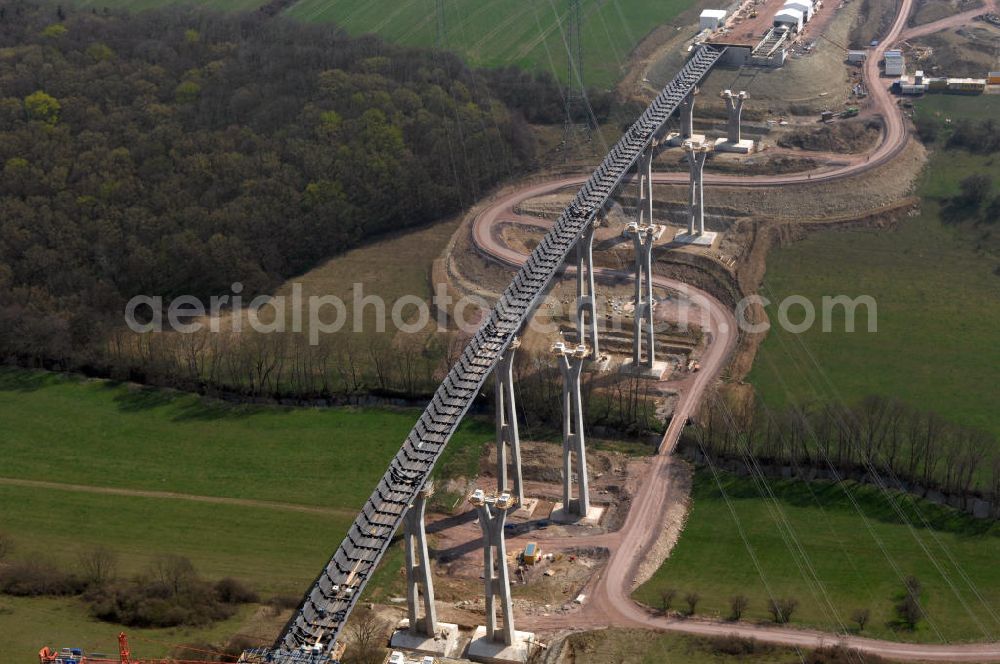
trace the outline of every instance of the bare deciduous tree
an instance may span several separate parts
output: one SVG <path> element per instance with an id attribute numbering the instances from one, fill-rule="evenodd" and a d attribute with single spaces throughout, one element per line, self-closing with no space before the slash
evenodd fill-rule
<path id="1" fill-rule="evenodd" d="M 913 593 L 907 592 L 901 601 L 897 604 L 896 609 L 899 620 L 907 629 L 914 630 L 917 624 L 923 615 L 923 610 L 919 602 L 919 597 L 914 595 Z"/>
<path id="2" fill-rule="evenodd" d="M 741 594 L 733 596 L 730 600 L 731 619 L 737 621 L 741 619 L 749 604 L 749 599 L 745 596 Z"/>
<path id="3" fill-rule="evenodd" d="M 102 546 L 80 553 L 79 563 L 83 578 L 90 586 L 101 587 L 114 580 L 117 572 L 117 557 L 115 553 Z"/>
<path id="4" fill-rule="evenodd" d="M 685 595 L 685 601 L 688 606 L 688 615 L 694 615 L 696 611 L 697 605 L 701 599 L 700 595 L 696 592 L 690 592 Z"/>
<path id="5" fill-rule="evenodd" d="M 904 583 L 904 592 L 903 597 L 896 606 L 896 610 L 899 621 L 902 625 L 911 630 L 915 629 L 918 622 L 923 616 L 923 610 L 920 604 L 920 597 L 922 590 L 922 585 L 918 579 L 914 576 L 908 576 Z"/>
<path id="6" fill-rule="evenodd" d="M 673 602 L 676 596 L 677 591 L 673 588 L 665 588 L 660 593 L 660 603 L 661 612 L 665 614 L 670 611 Z"/>
<path id="7" fill-rule="evenodd" d="M 858 632 L 863 631 L 870 618 L 870 610 L 866 608 L 858 609 L 852 612 L 851 617 L 852 621 L 858 625 Z"/>
<path id="8" fill-rule="evenodd" d="M 780 599 L 771 599 L 767 608 L 775 623 L 783 624 L 788 622 L 798 605 L 798 601 L 793 598 L 784 598 Z"/>
<path id="9" fill-rule="evenodd" d="M 382 636 L 386 629 L 386 624 L 372 609 L 364 608 L 355 612 L 349 630 L 352 641 L 351 646 L 343 660 L 345 664 L 381 664 L 384 657 L 383 652 L 380 647 Z"/>
<path id="10" fill-rule="evenodd" d="M 188 558 L 175 555 L 165 555 L 157 558 L 153 563 L 150 570 L 153 579 L 170 589 L 174 594 L 178 594 L 188 587 L 197 579 L 197 574 L 193 564 Z"/>

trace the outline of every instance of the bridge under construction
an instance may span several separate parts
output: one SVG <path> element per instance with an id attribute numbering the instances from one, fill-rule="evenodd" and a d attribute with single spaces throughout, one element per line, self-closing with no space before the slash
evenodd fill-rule
<path id="1" fill-rule="evenodd" d="M 669 118 L 686 102 L 691 105 L 696 88 L 725 52 L 725 46 L 701 45 L 605 157 L 513 279 L 435 393 L 327 565 L 323 569 L 273 647 L 245 652 L 243 662 L 318 664 L 331 661 L 345 623 L 406 515 L 427 485 L 436 462 L 489 377 L 501 366 L 523 326 L 527 323 L 572 250 L 577 249 L 578 281 L 582 284 L 583 267 L 593 276 L 591 244 L 594 224 L 638 165 L 643 198 L 651 210 L 652 184 L 648 174 L 654 148 L 662 138 Z M 579 315 L 580 341 L 585 340 L 583 315 Z M 579 347 L 583 352 L 595 353 L 597 343 Z M 636 310 L 637 344 L 640 337 L 640 312 Z M 651 344 L 644 361 L 654 361 Z M 703 232 L 702 228 L 689 228 L 689 233 Z M 642 315 L 652 319 L 651 309 Z M 579 502 L 586 503 L 585 493 Z"/>

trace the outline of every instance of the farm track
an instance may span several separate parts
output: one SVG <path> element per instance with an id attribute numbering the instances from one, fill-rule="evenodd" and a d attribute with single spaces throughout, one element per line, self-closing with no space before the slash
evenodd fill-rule
<path id="1" fill-rule="evenodd" d="M 79 493 L 165 500 L 171 500 L 222 505 L 265 509 L 343 517 L 351 520 L 356 514 L 355 510 L 343 508 L 334 508 L 250 499 L 199 495 L 174 492 L 105 487 L 46 481 L 17 479 L 0 477 L 0 486 L 8 486 L 65 491 Z"/>

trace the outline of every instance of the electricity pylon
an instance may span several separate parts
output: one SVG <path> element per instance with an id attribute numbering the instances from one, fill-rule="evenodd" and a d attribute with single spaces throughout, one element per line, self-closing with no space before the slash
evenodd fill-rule
<path id="1" fill-rule="evenodd" d="M 565 119 L 563 144 L 567 160 L 582 134 L 586 140 L 590 140 L 589 129 L 591 128 L 589 118 L 584 119 L 582 123 L 578 120 L 579 116 L 587 113 L 583 59 L 582 34 L 583 13 L 582 8 L 582 0 L 570 0 L 564 30 L 568 64 L 565 94 Z"/>

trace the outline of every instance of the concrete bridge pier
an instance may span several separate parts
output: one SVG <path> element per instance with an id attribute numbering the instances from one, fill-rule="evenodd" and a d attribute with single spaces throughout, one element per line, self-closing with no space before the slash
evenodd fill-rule
<path id="1" fill-rule="evenodd" d="M 495 384 L 496 420 L 497 491 L 503 493 L 508 491 L 508 462 L 507 453 L 509 447 L 513 479 L 513 496 L 519 506 L 525 506 L 520 444 L 513 376 L 513 363 L 516 350 L 520 345 L 519 339 L 514 338 L 494 370 Z"/>
<path id="2" fill-rule="evenodd" d="M 433 482 L 428 481 L 404 514 L 403 521 L 408 618 L 393 635 L 390 644 L 395 647 L 438 656 L 448 656 L 457 645 L 459 632 L 457 624 L 439 623 L 437 618 L 432 576 L 425 525 L 426 500 L 434 493 Z M 422 604 L 423 616 L 419 616 Z"/>
<path id="3" fill-rule="evenodd" d="M 595 230 L 595 225 L 591 223 L 581 235 L 576 246 L 577 304 L 577 318 L 578 342 L 582 344 L 589 340 L 591 352 L 591 359 L 596 360 L 600 358 L 598 334 L 598 326 L 596 292 L 593 257 L 593 242 Z M 587 315 L 591 324 L 588 331 L 586 322 Z"/>
<path id="4" fill-rule="evenodd" d="M 509 494 L 503 493 L 498 496 L 487 496 L 480 488 L 470 496 L 469 501 L 477 510 L 483 538 L 485 603 L 485 625 L 477 628 L 468 651 L 469 660 L 484 662 L 526 662 L 535 634 L 516 631 L 513 618 L 513 609 L 507 560 L 504 527 L 508 511 L 517 507 L 515 499 Z M 498 599 L 503 618 L 502 628 L 498 627 L 496 613 Z"/>
<path id="5" fill-rule="evenodd" d="M 694 134 L 693 119 L 695 103 L 695 97 L 698 93 L 698 89 L 694 87 L 682 101 L 679 106 L 678 111 L 680 122 L 680 131 L 668 134 L 667 139 L 667 144 L 674 147 L 682 146 L 685 141 L 693 140 L 701 142 L 705 140 L 705 136 L 701 134 Z"/>
<path id="6" fill-rule="evenodd" d="M 412 634 L 430 636 L 436 634 L 437 622 L 432 578 L 427 543 L 425 524 L 425 515 L 427 499 L 433 494 L 433 483 L 429 482 L 419 493 L 404 516 L 405 562 L 407 581 L 407 599 L 409 623 L 409 630 Z M 423 589 L 423 601 L 424 615 L 423 619 L 418 619 L 420 589 L 421 585 Z"/>
<path id="7" fill-rule="evenodd" d="M 651 226 L 632 223 L 626 227 L 626 234 L 633 238 L 636 264 L 633 330 L 633 358 L 623 365 L 624 369 L 646 377 L 660 379 L 666 370 L 666 363 L 656 361 L 655 346 L 655 325 L 653 315 L 653 288 L 652 253 L 657 231 Z M 643 345 L 647 348 L 643 354 Z"/>
<path id="8" fill-rule="evenodd" d="M 642 151 L 637 162 L 637 180 L 638 184 L 637 201 L 636 224 L 641 227 L 653 225 L 653 191 L 652 172 L 653 146 L 649 145 Z"/>
<path id="9" fill-rule="evenodd" d="M 551 518 L 558 521 L 599 521 L 601 509 L 591 507 L 589 496 L 589 483 L 585 444 L 583 407 L 581 389 L 581 374 L 589 353 L 586 345 L 568 346 L 562 342 L 556 342 L 552 348 L 563 378 L 563 502 L 554 506 Z M 577 496 L 573 498 L 574 472 L 576 476 Z"/>
<path id="10" fill-rule="evenodd" d="M 715 149 L 719 151 L 749 154 L 754 148 L 754 141 L 742 139 L 741 130 L 741 119 L 743 107 L 748 95 L 744 90 L 736 94 L 727 89 L 720 94 L 725 102 L 728 110 L 727 137 L 716 142 Z"/>
<path id="11" fill-rule="evenodd" d="M 695 97 L 696 92 L 693 89 L 682 101 L 680 105 L 679 111 L 681 123 L 681 135 L 684 140 L 691 140 L 693 132 L 693 117 Z"/>
<path id="12" fill-rule="evenodd" d="M 633 358 L 623 366 L 646 377 L 661 378 L 666 368 L 666 363 L 656 363 L 653 313 L 652 264 L 652 251 L 655 240 L 663 233 L 663 227 L 653 225 L 653 209 L 652 166 L 653 148 L 652 143 L 642 152 L 638 161 L 638 187 L 636 221 L 626 227 L 625 234 L 633 239 L 636 263 Z M 644 335 L 646 339 L 647 348 L 644 360 L 642 349 Z"/>
<path id="13" fill-rule="evenodd" d="M 689 218 L 687 232 L 677 234 L 674 238 L 674 243 L 709 246 L 713 244 L 717 234 L 705 231 L 704 210 L 704 168 L 708 153 L 713 149 L 709 145 L 687 142 L 684 147 L 687 153 L 690 171 L 689 206 Z"/>

